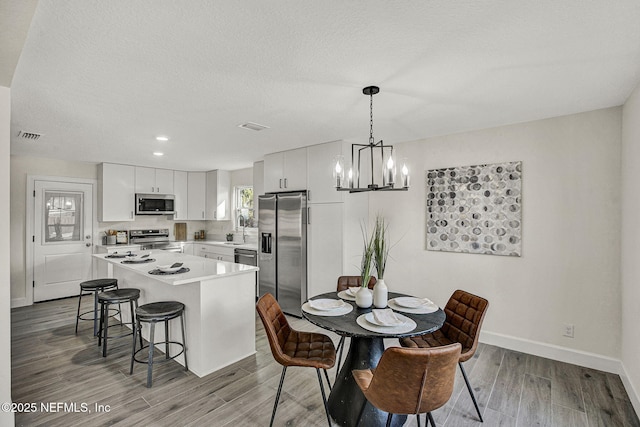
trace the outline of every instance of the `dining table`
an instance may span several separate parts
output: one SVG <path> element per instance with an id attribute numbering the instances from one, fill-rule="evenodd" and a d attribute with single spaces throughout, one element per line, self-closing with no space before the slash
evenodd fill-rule
<path id="1" fill-rule="evenodd" d="M 404 327 L 391 327 L 377 326 L 371 322 L 372 311 L 375 307 L 361 308 L 344 292 L 330 292 L 312 297 L 311 300 L 343 299 L 344 309 L 324 312 L 311 308 L 308 301 L 302 305 L 302 316 L 313 324 L 342 336 L 350 338 L 349 349 L 331 391 L 327 402 L 329 414 L 339 426 L 386 426 L 387 413 L 370 404 L 356 383 L 352 374 L 352 370 L 371 369 L 376 367 L 385 349 L 384 339 L 389 339 L 415 336 L 432 332 L 441 328 L 445 320 L 445 314 L 442 309 L 431 303 L 431 310 L 422 310 L 403 307 L 396 303 L 397 298 L 413 298 L 407 294 L 388 292 L 389 306 L 399 318 L 404 319 Z M 394 415 L 391 426 L 402 426 L 406 420 L 406 415 Z"/>

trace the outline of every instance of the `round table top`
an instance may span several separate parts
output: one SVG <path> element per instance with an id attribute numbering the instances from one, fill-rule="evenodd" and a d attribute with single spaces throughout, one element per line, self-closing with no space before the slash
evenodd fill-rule
<path id="1" fill-rule="evenodd" d="M 391 338 L 410 337 L 433 332 L 442 327 L 446 317 L 444 311 L 440 308 L 434 312 L 426 314 L 414 314 L 403 312 L 398 312 L 403 315 L 410 318 L 415 321 L 417 326 L 411 331 L 403 333 L 380 333 L 367 330 L 361 327 L 357 324 L 356 319 L 361 315 L 372 311 L 374 307 L 363 309 L 358 307 L 354 301 L 349 301 L 345 300 L 345 302 L 353 305 L 354 309 L 350 312 L 341 316 L 321 316 L 308 313 L 302 310 L 303 317 L 312 323 L 320 327 L 348 337 L 385 338 Z M 337 292 L 330 292 L 315 296 L 311 299 L 326 298 L 338 299 Z M 389 292 L 388 297 L 390 298 L 405 297 L 409 295 L 399 293 Z"/>

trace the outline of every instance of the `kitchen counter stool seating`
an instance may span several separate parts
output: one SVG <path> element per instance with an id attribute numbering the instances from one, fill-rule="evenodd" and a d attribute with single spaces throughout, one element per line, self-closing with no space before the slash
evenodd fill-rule
<path id="1" fill-rule="evenodd" d="M 432 333 L 414 337 L 400 339 L 400 343 L 403 347 L 414 348 L 432 348 L 447 345 L 458 342 L 462 345 L 462 351 L 458 362 L 467 388 L 472 399 L 480 421 L 484 422 L 481 413 L 471 386 L 462 363 L 473 357 L 478 345 L 478 340 L 483 319 L 489 304 L 488 300 L 462 290 L 456 290 L 451 296 L 444 309 L 446 319 L 442 328 Z"/>
<path id="2" fill-rule="evenodd" d="M 362 276 L 339 276 L 337 282 L 337 292 L 346 291 L 350 287 L 360 287 L 362 283 Z M 341 335 L 336 351 L 338 352 L 338 357 L 336 367 L 336 378 L 337 378 L 340 368 L 342 357 L 343 349 L 344 351 L 345 336 Z M 372 290 L 377 282 L 377 280 L 375 277 L 371 277 L 368 284 L 368 288 Z"/>
<path id="3" fill-rule="evenodd" d="M 81 282 L 80 285 L 80 291 L 78 299 L 78 307 L 75 328 L 75 332 L 77 335 L 79 320 L 93 320 L 93 335 L 98 336 L 98 323 L 99 319 L 98 314 L 99 314 L 98 307 L 98 294 L 105 291 L 118 288 L 118 283 L 117 279 L 109 278 L 102 278 Z M 80 313 L 82 297 L 93 293 L 94 299 L 94 306 L 93 310 Z M 83 317 L 93 312 L 93 318 Z M 119 313 L 118 310 L 114 315 Z"/>
<path id="4" fill-rule="evenodd" d="M 286 372 L 288 366 L 311 367 L 316 369 L 326 415 L 330 427 L 331 421 L 327 406 L 326 398 L 320 369 L 324 370 L 325 377 L 331 390 L 331 384 L 326 370 L 334 366 L 336 354 L 332 340 L 324 334 L 305 332 L 301 332 L 291 328 L 285 316 L 276 300 L 271 294 L 267 293 L 258 300 L 256 307 L 264 326 L 274 359 L 283 366 L 282 372 L 271 417 L 270 426 L 273 424 Z"/>
<path id="5" fill-rule="evenodd" d="M 108 313 L 111 305 L 117 305 L 129 303 L 131 318 L 131 322 L 123 322 L 121 310 L 120 315 L 120 326 L 131 325 L 133 331 L 135 318 L 134 303 L 136 308 L 138 307 L 138 300 L 140 296 L 140 290 L 135 288 L 121 288 L 107 291 L 98 294 L 98 301 L 101 306 L 100 327 L 98 335 L 98 346 L 102 345 L 102 354 L 105 358 L 107 354 L 108 339 L 119 338 L 133 334 L 131 331 L 117 336 L 108 337 L 109 319 Z"/>
<path id="6" fill-rule="evenodd" d="M 430 422 L 435 427 L 435 422 L 431 415 L 432 411 L 442 406 L 450 399 L 454 386 L 456 363 L 460 357 L 461 346 L 458 342 L 447 346 L 425 349 L 413 349 L 398 347 L 390 347 L 385 350 L 375 370 L 368 369 L 352 371 L 355 381 L 369 402 L 379 409 L 388 413 L 386 426 L 390 426 L 393 414 L 416 414 L 418 427 L 420 427 L 420 414 L 425 412 L 427 417 L 426 426 Z M 358 419 L 359 424 L 362 413 Z"/>
<path id="7" fill-rule="evenodd" d="M 145 304 L 136 309 L 136 322 L 133 337 L 133 343 L 130 370 L 130 375 L 133 374 L 134 362 L 143 363 L 147 363 L 147 383 L 146 385 L 149 389 L 152 385 L 152 371 L 154 363 L 159 363 L 174 359 L 184 353 L 184 362 L 185 371 L 188 371 L 188 367 L 186 349 L 184 315 L 185 304 L 175 301 L 165 301 Z M 159 322 L 164 322 L 165 330 L 165 359 L 154 362 L 153 357 L 155 344 L 154 340 L 155 326 Z M 169 321 L 180 316 L 182 337 L 182 342 L 170 341 L 169 334 Z M 143 347 L 141 323 L 150 323 L 150 329 L 149 344 Z M 180 346 L 181 351 L 171 357 L 169 344 L 174 344 Z M 146 360 L 136 359 L 135 355 L 139 353 L 148 347 L 148 356 Z M 140 341 L 140 349 L 136 350 L 136 336 L 138 336 Z"/>

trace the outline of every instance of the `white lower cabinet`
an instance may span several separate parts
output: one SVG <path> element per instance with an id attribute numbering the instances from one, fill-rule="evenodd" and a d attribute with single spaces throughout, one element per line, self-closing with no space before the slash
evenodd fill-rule
<path id="1" fill-rule="evenodd" d="M 235 258 L 234 249 L 233 247 L 224 247 L 215 245 L 199 244 L 195 244 L 194 255 L 222 261 L 234 262 Z"/>
<path id="2" fill-rule="evenodd" d="M 342 275 L 343 269 L 343 203 L 323 203 L 321 204 L 309 204 L 307 238 L 308 284 L 307 288 L 309 297 L 328 292 L 336 292 L 337 278 Z"/>

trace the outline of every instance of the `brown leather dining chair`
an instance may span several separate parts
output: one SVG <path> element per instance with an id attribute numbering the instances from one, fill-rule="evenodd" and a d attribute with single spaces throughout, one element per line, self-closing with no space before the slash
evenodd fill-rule
<path id="1" fill-rule="evenodd" d="M 345 291 L 350 287 L 360 287 L 362 282 L 361 276 L 339 276 L 337 282 L 337 292 Z M 340 365 L 344 348 L 345 336 L 341 335 L 336 351 L 338 352 L 338 358 L 336 366 L 336 380 L 337 378 Z M 377 282 L 376 278 L 372 276 L 369 281 L 368 286 L 369 289 L 373 289 Z"/>
<path id="2" fill-rule="evenodd" d="M 477 348 L 480 330 L 489 302 L 483 298 L 462 290 L 456 290 L 451 296 L 444 309 L 446 318 L 442 328 L 432 333 L 409 338 L 401 338 L 400 343 L 403 347 L 414 348 L 433 348 L 448 345 L 454 343 L 461 343 L 462 349 L 458 363 L 479 418 L 482 423 L 483 419 L 471 386 L 462 363 L 473 357 Z"/>
<path id="3" fill-rule="evenodd" d="M 331 390 L 331 384 L 326 370 L 334 367 L 336 355 L 335 348 L 331 339 L 324 334 L 305 332 L 301 332 L 291 328 L 285 316 L 276 300 L 271 294 L 267 293 L 258 300 L 256 307 L 258 313 L 263 323 L 274 359 L 283 366 L 282 372 L 271 417 L 270 426 L 273 424 L 286 372 L 288 366 L 311 367 L 316 369 L 326 415 L 330 427 L 331 421 L 327 405 L 320 369 L 324 370 L 325 376 Z"/>
<path id="4" fill-rule="evenodd" d="M 436 427 L 430 411 L 440 408 L 450 399 L 454 387 L 456 363 L 459 359 L 462 346 L 458 343 L 430 349 L 411 349 L 399 347 L 390 347 L 385 350 L 375 370 L 356 370 L 352 371 L 356 382 L 369 402 L 374 406 L 383 411 L 388 412 L 387 427 L 391 424 L 393 414 L 416 414 L 418 427 L 420 427 L 420 414 L 426 413 L 427 420 L 425 425 L 431 424 Z M 360 423 L 361 412 L 358 423 Z"/>

